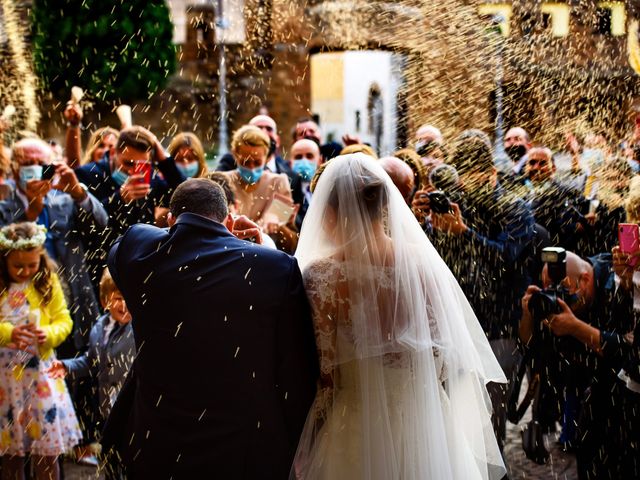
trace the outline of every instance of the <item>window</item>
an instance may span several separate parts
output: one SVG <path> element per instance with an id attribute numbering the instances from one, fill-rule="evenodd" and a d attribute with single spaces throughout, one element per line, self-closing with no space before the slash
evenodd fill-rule
<path id="1" fill-rule="evenodd" d="M 604 35 L 611 35 L 611 10 L 604 8 L 598 8 L 596 11 L 596 33 Z"/>
<path id="2" fill-rule="evenodd" d="M 375 83 L 370 87 L 369 92 L 367 105 L 368 115 L 368 133 L 374 136 L 373 146 L 376 151 L 379 151 L 381 145 L 383 132 L 383 118 L 384 113 L 383 108 L 383 101 L 380 87 Z"/>
<path id="3" fill-rule="evenodd" d="M 245 2 L 242 0 L 215 0 L 216 8 L 221 10 L 216 12 L 219 17 L 221 12 L 223 21 L 217 24 L 216 38 L 222 43 L 227 44 L 240 44 L 244 43 L 246 38 L 245 23 Z M 267 22 L 271 19 L 257 19 L 258 22 Z M 263 13 L 261 9 L 256 13 Z"/>
<path id="4" fill-rule="evenodd" d="M 595 32 L 604 35 L 620 36 L 625 35 L 626 11 L 624 2 L 599 2 L 596 14 Z"/>
<path id="5" fill-rule="evenodd" d="M 500 20 L 499 25 L 503 36 L 509 36 L 510 30 L 510 22 L 512 11 L 512 7 L 510 4 L 502 3 L 487 3 L 479 6 L 479 15 L 488 20 L 486 21 L 492 21 L 496 19 Z"/>
<path id="6" fill-rule="evenodd" d="M 570 8 L 567 4 L 559 2 L 549 2 L 541 4 L 542 20 L 543 26 L 545 30 L 549 30 L 554 37 L 563 37 L 569 35 L 570 25 Z"/>

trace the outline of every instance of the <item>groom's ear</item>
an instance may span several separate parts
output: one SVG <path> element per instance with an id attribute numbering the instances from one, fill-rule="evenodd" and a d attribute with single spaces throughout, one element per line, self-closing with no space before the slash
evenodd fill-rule
<path id="1" fill-rule="evenodd" d="M 169 227 L 169 228 L 173 227 L 177 220 L 177 218 L 173 216 L 173 215 L 170 211 L 167 215 L 167 223 Z"/>

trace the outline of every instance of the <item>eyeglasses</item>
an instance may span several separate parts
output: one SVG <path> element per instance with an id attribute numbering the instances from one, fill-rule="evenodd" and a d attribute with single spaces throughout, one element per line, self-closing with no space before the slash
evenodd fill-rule
<path id="1" fill-rule="evenodd" d="M 546 164 L 547 164 L 548 160 L 544 159 L 539 160 L 535 159 L 531 159 L 527 162 L 530 166 L 534 166 L 538 165 L 543 166 Z"/>

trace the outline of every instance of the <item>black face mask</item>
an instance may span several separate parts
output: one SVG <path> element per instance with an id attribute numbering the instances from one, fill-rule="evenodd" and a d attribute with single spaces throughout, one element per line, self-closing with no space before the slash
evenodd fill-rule
<path id="1" fill-rule="evenodd" d="M 277 147 L 276 141 L 274 139 L 270 139 L 270 146 L 269 150 L 268 157 L 272 156 L 276 151 Z"/>
<path id="2" fill-rule="evenodd" d="M 527 148 L 523 145 L 511 145 L 505 149 L 507 154 L 514 163 L 517 163 L 527 152 Z"/>

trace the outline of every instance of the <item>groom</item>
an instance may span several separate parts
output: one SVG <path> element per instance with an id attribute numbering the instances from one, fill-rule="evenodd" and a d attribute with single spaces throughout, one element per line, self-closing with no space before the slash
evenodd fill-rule
<path id="1" fill-rule="evenodd" d="M 170 203 L 169 231 L 144 224 L 133 225 L 110 250 L 109 268 L 131 311 L 138 355 L 127 383 L 114 407 L 104 435 L 115 439 L 129 478 L 180 479 L 207 478 L 242 479 L 286 479 L 304 422 L 314 396 L 318 367 L 310 313 L 296 259 L 286 254 L 235 238 L 223 224 L 228 214 L 225 196 L 220 186 L 206 179 L 189 179 L 176 189 Z"/>

